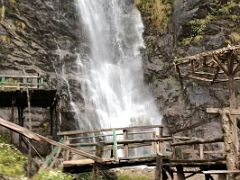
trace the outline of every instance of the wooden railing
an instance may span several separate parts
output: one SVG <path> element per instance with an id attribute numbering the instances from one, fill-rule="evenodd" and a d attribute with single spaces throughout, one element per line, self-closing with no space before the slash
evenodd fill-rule
<path id="1" fill-rule="evenodd" d="M 175 137 L 180 135 L 180 134 L 188 132 L 194 130 L 194 128 L 190 128 L 190 129 L 185 127 L 185 128 L 179 130 L 172 134 L 173 140 L 171 144 L 173 153 L 173 157 L 172 158 L 176 160 L 182 160 L 186 159 L 191 160 L 208 160 L 225 159 L 225 158 L 224 141 L 223 136 L 205 139 L 202 137 L 194 137 L 191 135 L 189 135 L 189 139 L 176 139 Z M 215 145 L 219 148 L 215 151 L 216 147 L 212 147 Z M 197 128 L 199 127 L 194 127 Z"/>
<path id="2" fill-rule="evenodd" d="M 215 143 L 223 143 L 223 137 L 216 138 L 204 140 L 203 138 L 191 137 L 179 136 L 178 133 L 169 136 L 163 135 L 163 126 L 159 125 L 153 125 L 151 126 L 141 126 L 121 128 L 114 128 L 104 129 L 89 131 L 75 131 L 59 132 L 58 135 L 64 137 L 64 143 L 69 146 L 76 148 L 79 148 L 95 155 L 97 155 L 97 152 L 100 146 L 103 152 L 102 155 L 103 157 L 108 151 L 109 153 L 108 159 L 112 159 L 116 161 L 127 159 L 135 159 L 151 157 L 156 157 L 157 154 L 161 154 L 161 156 L 164 156 L 171 160 L 177 160 L 181 161 L 188 160 L 203 160 L 207 159 L 207 161 L 212 160 L 225 158 L 224 149 L 219 149 L 216 151 L 207 149 L 207 145 Z M 144 147 L 148 148 L 148 154 L 144 154 L 139 157 L 134 156 L 132 152 L 131 154 L 132 149 L 137 150 Z M 65 160 L 70 160 L 71 158 L 70 152 L 65 152 Z M 120 150 L 122 157 L 119 156 Z M 171 149 L 167 149 L 168 146 Z"/>
<path id="3" fill-rule="evenodd" d="M 98 149 L 101 145 L 103 153 L 109 152 L 110 157 L 107 158 L 112 158 L 116 161 L 119 161 L 119 159 L 126 159 L 130 158 L 130 153 L 131 149 L 138 149 L 142 147 L 148 148 L 148 154 L 144 154 L 142 158 L 147 157 L 153 157 L 159 152 L 163 153 L 165 149 L 164 142 L 172 141 L 172 138 L 163 136 L 163 126 L 159 125 L 153 125 L 149 126 L 140 126 L 120 128 L 115 128 L 103 129 L 91 131 L 75 131 L 61 132 L 57 134 L 63 136 L 66 144 L 73 147 L 78 148 L 87 148 L 90 153 L 96 154 Z M 65 156 L 65 160 L 69 160 L 70 156 L 68 151 Z M 120 150 L 123 157 L 119 157 L 119 150 Z"/>
<path id="4" fill-rule="evenodd" d="M 29 88 L 30 89 L 40 89 L 44 88 L 44 81 L 43 77 L 37 76 L 29 76 L 11 75 L 0 75 L 0 90 L 17 90 Z"/>

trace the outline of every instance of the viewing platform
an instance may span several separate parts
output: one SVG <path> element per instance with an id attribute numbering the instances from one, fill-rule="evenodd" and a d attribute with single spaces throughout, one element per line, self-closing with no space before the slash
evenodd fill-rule
<path id="1" fill-rule="evenodd" d="M 55 103 L 56 103 L 56 96 L 57 90 L 55 89 L 47 89 L 44 80 L 44 78 L 40 76 L 29 76 L 9 75 L 0 75 L 0 107 L 21 107 L 25 108 L 28 104 L 27 99 L 27 90 L 29 91 L 30 99 L 30 103 L 32 107 L 40 107 L 44 108 L 49 107 Z"/>

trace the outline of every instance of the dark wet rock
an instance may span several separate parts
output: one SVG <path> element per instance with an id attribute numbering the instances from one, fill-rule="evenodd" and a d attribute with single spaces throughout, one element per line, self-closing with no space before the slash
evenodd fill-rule
<path id="1" fill-rule="evenodd" d="M 238 19 L 239 8 L 238 1 L 235 1 L 236 6 L 229 8 L 229 1 L 217 0 L 203 1 L 205 0 L 174 0 L 173 5 L 172 12 L 169 18 L 168 26 L 164 32 L 158 33 L 152 29 L 154 27 L 145 22 L 146 17 L 143 18 L 146 25 L 145 39 L 147 46 L 151 51 L 148 51 L 148 59 L 146 59 L 145 74 L 147 81 L 152 83 L 152 91 L 163 117 L 164 124 L 169 128 L 170 132 L 182 127 L 185 127 L 191 124 L 207 120 L 213 116 L 206 113 L 206 107 L 219 107 L 228 106 L 228 91 L 225 85 L 212 85 L 184 80 L 182 85 L 177 73 L 176 74 L 173 64 L 175 58 L 191 55 L 205 51 L 224 47 L 230 44 L 232 45 L 240 43 L 231 41 L 229 38 L 233 32 L 237 32 L 234 34 L 236 39 L 238 38 L 238 30 L 240 26 Z M 195 129 L 195 135 L 201 131 L 202 135 L 207 137 L 216 136 L 208 132 L 216 131 L 216 135 L 221 133 L 220 122 L 220 116 L 214 122 L 209 123 L 198 129 Z M 155 37 L 155 41 L 148 41 L 150 37 Z M 147 15 L 147 12 L 142 12 L 143 16 Z M 226 12 L 221 11 L 221 8 L 225 8 Z M 221 14 L 229 12 L 231 14 Z"/>

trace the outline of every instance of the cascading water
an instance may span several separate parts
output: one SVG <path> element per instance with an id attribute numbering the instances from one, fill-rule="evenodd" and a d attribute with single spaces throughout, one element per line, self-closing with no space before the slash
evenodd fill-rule
<path id="1" fill-rule="evenodd" d="M 83 35 L 87 39 L 85 43 L 87 47 L 85 51 L 81 52 L 77 62 L 79 74 L 79 81 L 81 85 L 81 94 L 84 99 L 85 112 L 81 114 L 79 121 L 87 121 L 93 124 L 99 122 L 102 128 L 111 127 L 123 127 L 127 126 L 160 123 L 161 119 L 152 97 L 148 89 L 144 83 L 142 61 L 140 50 L 144 48 L 144 42 L 142 37 L 143 29 L 143 25 L 139 11 L 136 8 L 132 0 L 75 0 L 80 19 Z"/>

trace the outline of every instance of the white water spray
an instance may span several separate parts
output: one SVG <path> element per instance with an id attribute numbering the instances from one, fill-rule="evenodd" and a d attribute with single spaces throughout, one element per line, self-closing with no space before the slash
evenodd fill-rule
<path id="1" fill-rule="evenodd" d="M 144 42 L 142 37 L 143 29 L 143 25 L 139 11 L 135 7 L 131 0 L 75 0 L 85 38 L 88 49 L 81 53 L 77 61 L 79 76 L 79 81 L 81 85 L 81 94 L 84 98 L 85 112 L 81 114 L 79 121 L 80 127 L 83 121 L 94 123 L 99 122 L 102 128 L 111 127 L 125 127 L 133 125 L 156 124 L 161 123 L 161 118 L 155 105 L 154 100 L 149 92 L 148 88 L 144 83 L 142 61 L 140 50 L 144 48 Z"/>

